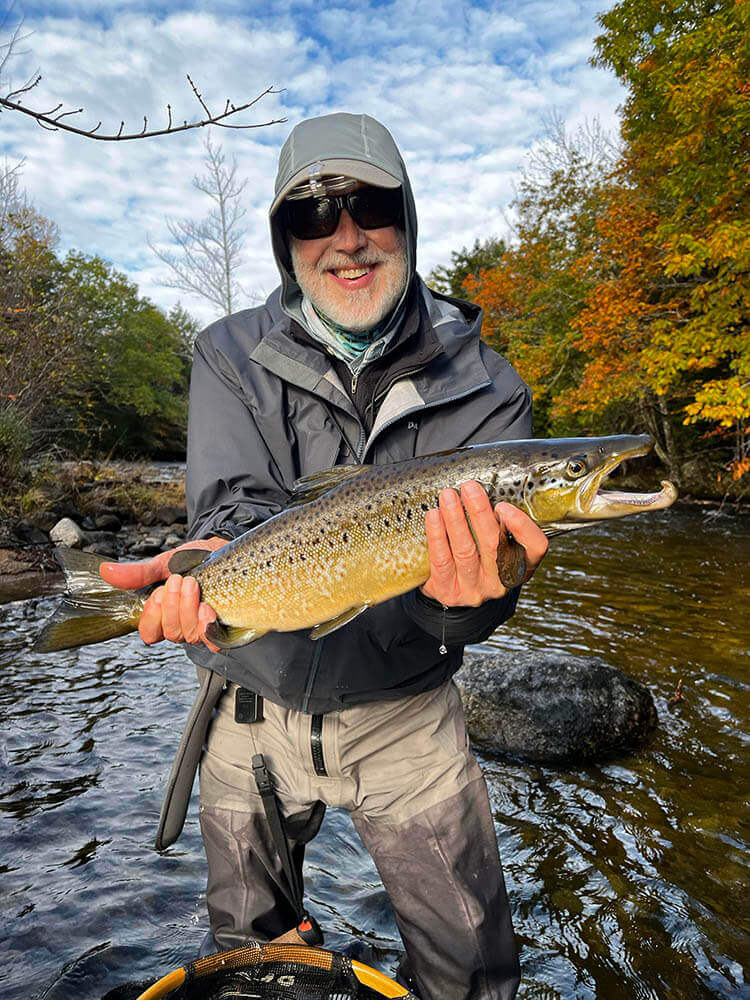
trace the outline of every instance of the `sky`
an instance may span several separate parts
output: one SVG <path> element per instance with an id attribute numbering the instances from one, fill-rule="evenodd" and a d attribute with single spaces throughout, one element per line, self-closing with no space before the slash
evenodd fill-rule
<path id="1" fill-rule="evenodd" d="M 237 161 L 247 215 L 241 281 L 246 305 L 262 301 L 279 282 L 270 248 L 267 216 L 280 147 L 294 124 L 306 118 L 336 111 L 367 112 L 390 128 L 406 162 L 416 199 L 419 222 L 418 269 L 425 276 L 436 265 L 449 263 L 451 252 L 492 236 L 511 237 L 509 207 L 529 153 L 543 138 L 551 116 L 559 116 L 571 129 L 596 119 L 615 135 L 624 94 L 612 73 L 589 65 L 598 28 L 596 14 L 607 7 L 606 1 L 574 3 L 569 0 L 350 0 L 346 5 L 315 0 L 142 2 L 138 0 L 78 0 L 74 3 L 0 0 L 0 12 L 8 13 L 0 43 L 22 16 L 24 36 L 0 84 L 3 95 L 38 71 L 43 80 L 23 102 L 37 110 L 85 108 L 71 123 L 115 133 L 124 118 L 127 131 L 139 131 L 145 114 L 151 127 L 165 126 L 167 102 L 176 120 L 198 120 L 203 115 L 185 77 L 189 73 L 212 111 L 223 107 L 228 97 L 237 106 L 273 87 L 253 108 L 228 122 L 253 125 L 284 117 L 287 122 L 244 130 L 211 128 L 212 140 Z M 204 129 L 143 140 L 102 143 L 60 131 L 45 131 L 27 116 L 5 110 L 0 116 L 0 161 L 23 161 L 22 184 L 37 209 L 59 225 L 61 252 L 72 248 L 106 258 L 138 285 L 141 293 L 166 310 L 178 300 L 203 324 L 217 317 L 216 309 L 202 299 L 165 287 L 168 271 L 148 247 L 169 248 L 168 219 L 203 218 L 210 209 L 209 199 L 194 188 L 193 177 L 204 172 Z"/>

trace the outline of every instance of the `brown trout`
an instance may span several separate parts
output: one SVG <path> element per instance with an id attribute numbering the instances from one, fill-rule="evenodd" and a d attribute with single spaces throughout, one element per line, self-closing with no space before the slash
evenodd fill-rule
<path id="1" fill-rule="evenodd" d="M 271 631 L 288 631 L 311 628 L 311 638 L 320 638 L 376 604 L 418 587 L 429 577 L 429 559 L 424 523 L 425 511 L 437 506 L 440 491 L 474 479 L 484 486 L 493 504 L 504 500 L 526 512 L 549 536 L 598 521 L 671 506 L 678 493 L 672 484 L 664 481 L 658 494 L 603 492 L 600 484 L 623 460 L 647 454 L 653 444 L 648 435 L 592 438 L 522 440 L 470 446 L 386 465 L 338 466 L 298 481 L 286 509 L 214 552 L 191 548 L 174 553 L 169 570 L 194 576 L 199 582 L 202 600 L 215 609 L 219 619 L 208 627 L 207 638 L 220 647 L 244 645 Z M 134 631 L 151 588 L 124 592 L 105 583 L 97 572 L 103 557 L 67 550 L 60 553 L 68 589 L 59 609 L 44 629 L 34 648 L 45 652 L 89 644 Z M 524 561 L 510 558 L 502 568 L 501 578 L 507 587 L 521 582 Z"/>

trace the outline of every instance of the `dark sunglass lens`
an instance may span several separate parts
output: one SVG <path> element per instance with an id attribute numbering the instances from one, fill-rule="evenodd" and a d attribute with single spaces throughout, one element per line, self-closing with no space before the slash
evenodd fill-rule
<path id="1" fill-rule="evenodd" d="M 340 213 L 334 198 L 307 198 L 300 200 L 286 202 L 287 226 L 292 235 L 299 239 L 311 239 L 329 236 L 335 231 Z"/>
<path id="2" fill-rule="evenodd" d="M 357 224 L 364 229 L 380 228 L 394 225 L 401 219 L 402 199 L 401 189 L 365 188 L 351 194 L 348 198 L 348 202 L 351 213 Z"/>

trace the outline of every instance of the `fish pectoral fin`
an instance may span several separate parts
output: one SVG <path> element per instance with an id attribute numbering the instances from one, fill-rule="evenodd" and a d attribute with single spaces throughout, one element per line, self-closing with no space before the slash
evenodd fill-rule
<path id="1" fill-rule="evenodd" d="M 292 507 L 306 503 L 321 496 L 341 483 L 372 468 L 367 465 L 352 465 L 348 466 L 339 466 L 324 470 L 299 479 L 295 481 L 287 506 Z"/>
<path id="2" fill-rule="evenodd" d="M 371 604 L 366 604 L 349 609 L 342 614 L 320 624 L 314 627 L 309 634 L 311 639 L 319 639 L 331 633 L 351 621 L 369 608 Z"/>
<path id="3" fill-rule="evenodd" d="M 520 585 L 523 581 L 527 566 L 525 548 L 507 532 L 502 532 L 498 547 L 497 563 L 500 580 L 505 588 L 512 589 Z"/>
<path id="4" fill-rule="evenodd" d="M 171 557 L 168 563 L 168 568 L 171 573 L 178 574 L 185 574 L 199 565 L 214 553 L 212 550 L 206 550 L 198 548 L 177 550 Z"/>
<path id="5" fill-rule="evenodd" d="M 268 630 L 264 630 L 234 626 L 227 626 L 216 620 L 207 625 L 205 636 L 210 642 L 220 648 L 232 648 L 246 645 L 266 634 Z"/>

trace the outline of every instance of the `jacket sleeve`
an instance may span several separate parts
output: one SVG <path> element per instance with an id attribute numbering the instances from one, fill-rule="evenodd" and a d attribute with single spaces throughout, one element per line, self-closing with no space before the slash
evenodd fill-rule
<path id="1" fill-rule="evenodd" d="M 230 363 L 215 349 L 208 337 L 199 337 L 196 341 L 191 378 L 188 427 L 186 487 L 189 537 L 200 538 L 217 535 L 231 539 L 245 532 L 253 525 L 279 512 L 286 503 L 287 495 L 275 463 L 258 428 Z"/>
<path id="2" fill-rule="evenodd" d="M 520 586 L 507 593 L 504 597 L 487 601 L 478 608 L 460 607 L 444 609 L 440 603 L 424 595 L 419 588 L 406 594 L 401 598 L 404 609 L 411 619 L 424 631 L 437 638 L 442 638 L 444 629 L 446 645 L 465 645 L 484 641 L 501 625 L 514 615 L 520 592 Z M 490 441 L 526 439 L 532 437 L 532 403 L 530 389 L 518 378 L 518 387 L 506 406 L 494 412 L 475 433 L 470 443 L 485 443 Z"/>

